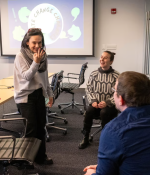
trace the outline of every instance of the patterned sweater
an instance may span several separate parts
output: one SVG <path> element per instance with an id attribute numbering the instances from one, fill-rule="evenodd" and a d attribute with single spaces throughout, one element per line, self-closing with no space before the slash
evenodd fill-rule
<path id="1" fill-rule="evenodd" d="M 93 71 L 90 75 L 87 85 L 86 92 L 87 98 L 89 102 L 89 104 L 93 104 L 91 103 L 96 102 L 98 103 L 102 101 L 105 101 L 107 105 L 108 106 L 110 107 L 114 105 L 114 101 L 112 89 L 111 89 L 115 84 L 117 77 L 118 79 L 119 74 L 120 73 L 110 67 L 108 70 L 104 71 L 101 67 L 97 70 Z"/>

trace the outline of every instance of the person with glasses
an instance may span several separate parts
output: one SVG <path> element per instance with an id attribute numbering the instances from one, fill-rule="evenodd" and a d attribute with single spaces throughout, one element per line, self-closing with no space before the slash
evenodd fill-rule
<path id="1" fill-rule="evenodd" d="M 107 124 L 102 131 L 100 137 L 98 153 L 98 164 L 88 166 L 84 169 L 85 175 L 150 175 L 150 82 L 149 78 L 145 75 L 140 73 L 131 71 L 127 71 L 120 74 L 116 82 L 114 89 L 114 99 L 116 107 L 121 113 Z"/>
<path id="2" fill-rule="evenodd" d="M 21 113 L 22 117 L 27 118 L 27 124 L 26 137 L 34 137 L 40 139 L 41 143 L 35 162 L 41 164 L 51 164 L 53 163 L 52 159 L 48 157 L 46 153 L 45 132 L 46 117 L 45 98 L 49 98 L 49 105 L 51 108 L 53 101 L 53 93 L 51 88 L 49 85 L 48 77 L 47 62 L 47 56 L 45 50 L 44 51 L 45 46 L 44 39 L 41 29 L 35 28 L 30 28 L 22 40 L 20 52 L 16 55 L 14 63 L 14 98 L 15 102 Z"/>
<path id="3" fill-rule="evenodd" d="M 111 66 L 114 60 L 114 57 L 115 53 L 108 51 L 104 51 L 101 56 L 100 59 L 100 67 L 96 70 L 91 73 L 87 84 L 86 93 L 89 104 L 87 111 L 86 111 L 83 123 L 83 128 L 82 132 L 84 136 L 83 135 L 83 140 L 78 144 L 79 149 L 83 149 L 87 147 L 89 144 L 89 134 L 93 123 L 93 119 L 100 118 L 101 122 L 102 128 L 104 128 L 105 124 L 117 116 L 118 112 L 116 108 L 115 107 L 113 97 L 113 92 L 111 88 L 115 85 L 116 79 L 118 78 L 119 74 L 116 70 L 114 70 Z"/>

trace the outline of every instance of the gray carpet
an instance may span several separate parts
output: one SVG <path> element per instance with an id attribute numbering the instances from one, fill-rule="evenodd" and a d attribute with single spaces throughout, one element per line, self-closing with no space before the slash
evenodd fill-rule
<path id="1" fill-rule="evenodd" d="M 56 126 L 67 128 L 67 135 L 64 136 L 62 131 L 54 129 L 48 129 L 50 137 L 50 142 L 47 142 L 47 152 L 48 156 L 52 158 L 55 164 L 51 165 L 45 165 L 40 166 L 35 163 L 35 168 L 31 170 L 27 169 L 27 174 L 38 173 L 41 175 L 83 175 L 83 168 L 88 165 L 97 163 L 97 153 L 99 142 L 99 138 L 100 134 L 94 137 L 93 141 L 87 149 L 81 150 L 78 149 L 78 145 L 82 138 L 81 132 L 83 121 L 83 117 L 77 109 L 73 109 L 69 108 L 65 110 L 65 114 L 61 114 L 60 109 L 58 109 L 58 102 L 61 103 L 71 101 L 72 95 L 67 93 L 62 92 L 58 98 L 53 106 L 50 110 L 57 112 L 58 115 L 66 118 L 69 124 L 65 124 L 62 120 L 54 119 L 53 120 Z M 13 99 L 8 102 L 0 106 L 0 114 L 6 113 L 15 112 L 16 110 L 16 106 Z M 23 124 L 19 122 L 14 122 L 10 124 L 8 123 L 3 123 L 3 126 L 14 129 L 18 130 L 22 129 Z M 84 94 L 84 89 L 79 89 L 75 91 L 75 100 L 80 103 L 82 103 L 82 97 L 85 93 Z M 19 175 L 23 174 L 23 170 L 19 170 L 13 166 L 9 166 L 9 171 L 10 175 Z M 0 163 L 0 175 L 2 174 L 2 166 Z M 3 131 L 0 135 L 5 134 Z M 94 130 L 92 128 L 92 133 Z"/>

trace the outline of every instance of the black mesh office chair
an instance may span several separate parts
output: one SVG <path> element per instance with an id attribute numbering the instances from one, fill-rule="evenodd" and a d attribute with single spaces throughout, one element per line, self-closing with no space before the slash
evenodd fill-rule
<path id="1" fill-rule="evenodd" d="M 49 123 L 49 118 L 53 118 L 63 120 L 66 125 L 69 122 L 65 119 L 67 118 L 59 117 L 56 113 L 52 113 L 47 105 L 46 110 L 47 110 L 46 121 L 46 127 L 50 128 L 59 129 L 57 130 L 62 130 L 64 135 L 68 134 L 67 133 L 67 129 L 65 128 L 61 128 L 53 125 L 56 123 L 53 122 Z M 52 79 L 51 86 L 52 89 L 54 94 L 55 100 L 57 99 L 60 94 L 60 84 L 62 80 L 63 76 L 63 72 L 65 71 L 60 71 L 60 72 L 54 75 Z M 48 128 L 44 128 L 46 129 L 46 140 L 49 141 L 49 135 L 47 129 Z"/>
<path id="2" fill-rule="evenodd" d="M 62 91 L 72 94 L 72 102 L 64 103 L 62 103 L 58 104 L 58 107 L 59 109 L 60 107 L 61 111 L 62 115 L 64 113 L 64 109 L 66 109 L 70 107 L 71 105 L 73 109 L 75 106 L 78 110 L 79 109 L 81 114 L 83 114 L 82 110 L 77 107 L 79 106 L 83 106 L 83 104 L 76 103 L 74 100 L 74 94 L 73 90 L 76 89 L 78 89 L 84 82 L 85 81 L 84 76 L 85 71 L 87 68 L 87 63 L 88 65 L 87 61 L 86 63 L 82 65 L 81 69 L 80 74 L 73 73 L 69 73 L 68 72 L 67 77 L 62 77 L 64 78 L 68 78 L 68 82 L 62 82 L 61 85 L 61 91 Z M 77 79 L 80 81 L 77 83 L 72 83 L 71 84 L 70 79 Z M 67 106 L 63 108 L 61 110 L 61 107 L 63 105 L 67 105 Z M 69 76 L 72 75 L 71 77 Z M 77 76 L 79 77 L 76 77 Z"/>
<path id="3" fill-rule="evenodd" d="M 99 128 L 92 133 L 91 134 L 89 139 L 92 143 L 93 139 L 93 137 L 100 132 L 101 132 L 102 129 L 100 117 L 99 118 L 95 118 L 96 123 L 93 123 L 92 128 Z M 84 115 L 85 115 L 87 108 L 86 100 L 86 96 L 83 96 L 83 100 L 84 110 Z"/>
<path id="4" fill-rule="evenodd" d="M 0 163 L 2 164 L 3 168 L 3 174 L 5 175 L 9 175 L 8 168 L 6 168 L 10 165 L 13 165 L 19 167 L 25 168 L 33 166 L 34 160 L 36 156 L 40 146 L 41 141 L 39 139 L 33 138 L 25 138 L 26 127 L 27 125 L 27 120 L 24 118 L 11 118 L 7 119 L 0 119 L 0 122 L 12 121 L 23 120 L 25 128 L 24 129 L 24 133 L 22 138 L 16 138 L 16 137 L 11 135 L 9 136 L 0 136 Z"/>

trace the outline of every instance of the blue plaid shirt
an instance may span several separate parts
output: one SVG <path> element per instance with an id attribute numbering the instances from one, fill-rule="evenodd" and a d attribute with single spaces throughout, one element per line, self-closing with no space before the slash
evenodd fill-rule
<path id="1" fill-rule="evenodd" d="M 96 172 L 92 175 L 150 175 L 150 105 L 139 107 L 129 107 L 121 113 L 114 119 L 107 124 L 102 131 L 100 138 L 99 148 L 98 153 L 98 164 Z"/>

